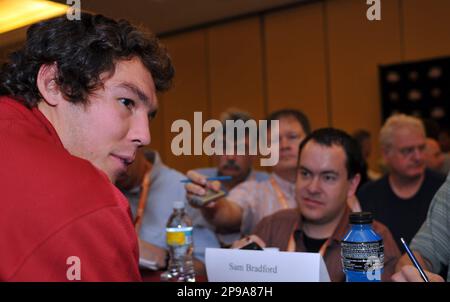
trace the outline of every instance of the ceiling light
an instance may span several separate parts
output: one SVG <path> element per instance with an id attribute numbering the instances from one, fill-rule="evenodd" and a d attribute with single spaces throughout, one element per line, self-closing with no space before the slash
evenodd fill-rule
<path id="1" fill-rule="evenodd" d="M 60 15 L 65 14 L 68 8 L 67 5 L 57 3 L 49 1 L 39 0 L 0 0 L 0 34 L 9 31 L 29 25 L 38 21 L 43 20 Z"/>

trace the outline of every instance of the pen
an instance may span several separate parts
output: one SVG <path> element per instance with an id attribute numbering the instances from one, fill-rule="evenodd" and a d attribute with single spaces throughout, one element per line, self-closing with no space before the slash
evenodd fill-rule
<path id="1" fill-rule="evenodd" d="M 214 180 L 222 181 L 231 180 L 232 178 L 232 176 L 218 176 L 214 177 L 210 177 L 205 180 L 210 181 L 216 181 Z M 184 179 L 180 181 L 183 183 L 190 183 L 193 181 L 190 179 Z"/>
<path id="2" fill-rule="evenodd" d="M 406 243 L 403 238 L 400 238 L 401 242 L 409 257 L 412 262 L 419 272 L 422 278 L 425 282 L 429 282 L 428 278 L 419 263 L 410 249 Z"/>

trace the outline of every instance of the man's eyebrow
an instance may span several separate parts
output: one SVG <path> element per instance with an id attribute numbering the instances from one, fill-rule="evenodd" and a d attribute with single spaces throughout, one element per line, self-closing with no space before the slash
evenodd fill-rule
<path id="1" fill-rule="evenodd" d="M 326 174 L 331 174 L 338 175 L 340 174 L 336 171 L 332 170 L 324 170 L 326 171 L 321 171 L 320 175 L 321 173 L 322 175 Z"/>
<path id="2" fill-rule="evenodd" d="M 140 89 L 135 85 L 131 83 L 125 82 L 123 82 L 118 85 L 118 86 L 125 89 L 129 90 L 133 93 L 138 96 L 138 97 L 144 104 L 148 105 L 149 103 L 149 97 Z"/>
<path id="3" fill-rule="evenodd" d="M 312 172 L 307 168 L 305 166 L 299 165 L 298 168 L 298 170 L 304 170 L 310 173 Z"/>
<path id="4" fill-rule="evenodd" d="M 323 170 L 325 171 L 320 171 L 319 175 L 320 174 L 322 175 L 327 174 L 331 174 L 338 175 L 340 174 L 336 171 L 332 170 Z M 298 168 L 298 170 L 303 170 L 309 173 L 312 173 L 312 171 L 304 166 L 300 165 Z"/>

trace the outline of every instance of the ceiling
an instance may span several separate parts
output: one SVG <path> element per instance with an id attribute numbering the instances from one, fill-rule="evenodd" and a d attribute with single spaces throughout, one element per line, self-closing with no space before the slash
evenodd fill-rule
<path id="1" fill-rule="evenodd" d="M 204 24 L 228 19 L 271 9 L 303 2 L 307 2 L 312 0 L 123 0 L 119 1 L 105 0 L 80 0 L 82 10 L 103 14 L 110 17 L 117 18 L 124 18 L 136 24 L 141 24 L 146 26 L 152 31 L 157 34 L 163 34 L 186 29 Z M 73 1 L 57 0 L 53 0 L 56 2 L 64 3 Z"/>

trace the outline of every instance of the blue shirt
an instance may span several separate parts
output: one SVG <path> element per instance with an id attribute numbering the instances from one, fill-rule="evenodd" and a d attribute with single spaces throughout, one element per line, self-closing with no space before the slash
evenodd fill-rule
<path id="1" fill-rule="evenodd" d="M 155 152 L 155 158 L 150 175 L 151 183 L 149 191 L 148 198 L 141 226 L 139 237 L 144 240 L 157 246 L 167 249 L 165 228 L 168 220 L 173 210 L 173 205 L 174 201 L 184 201 L 186 204 L 186 213 L 192 218 L 194 229 L 193 233 L 194 253 L 194 257 L 204 262 L 205 247 L 213 247 L 218 248 L 220 245 L 214 231 L 205 220 L 198 209 L 191 208 L 186 200 L 186 192 L 184 186 L 180 181 L 187 177 L 179 172 L 164 165 L 161 160 L 159 154 Z M 129 201 L 131 210 L 134 218 L 136 213 L 140 192 L 140 187 L 124 193 Z"/>

